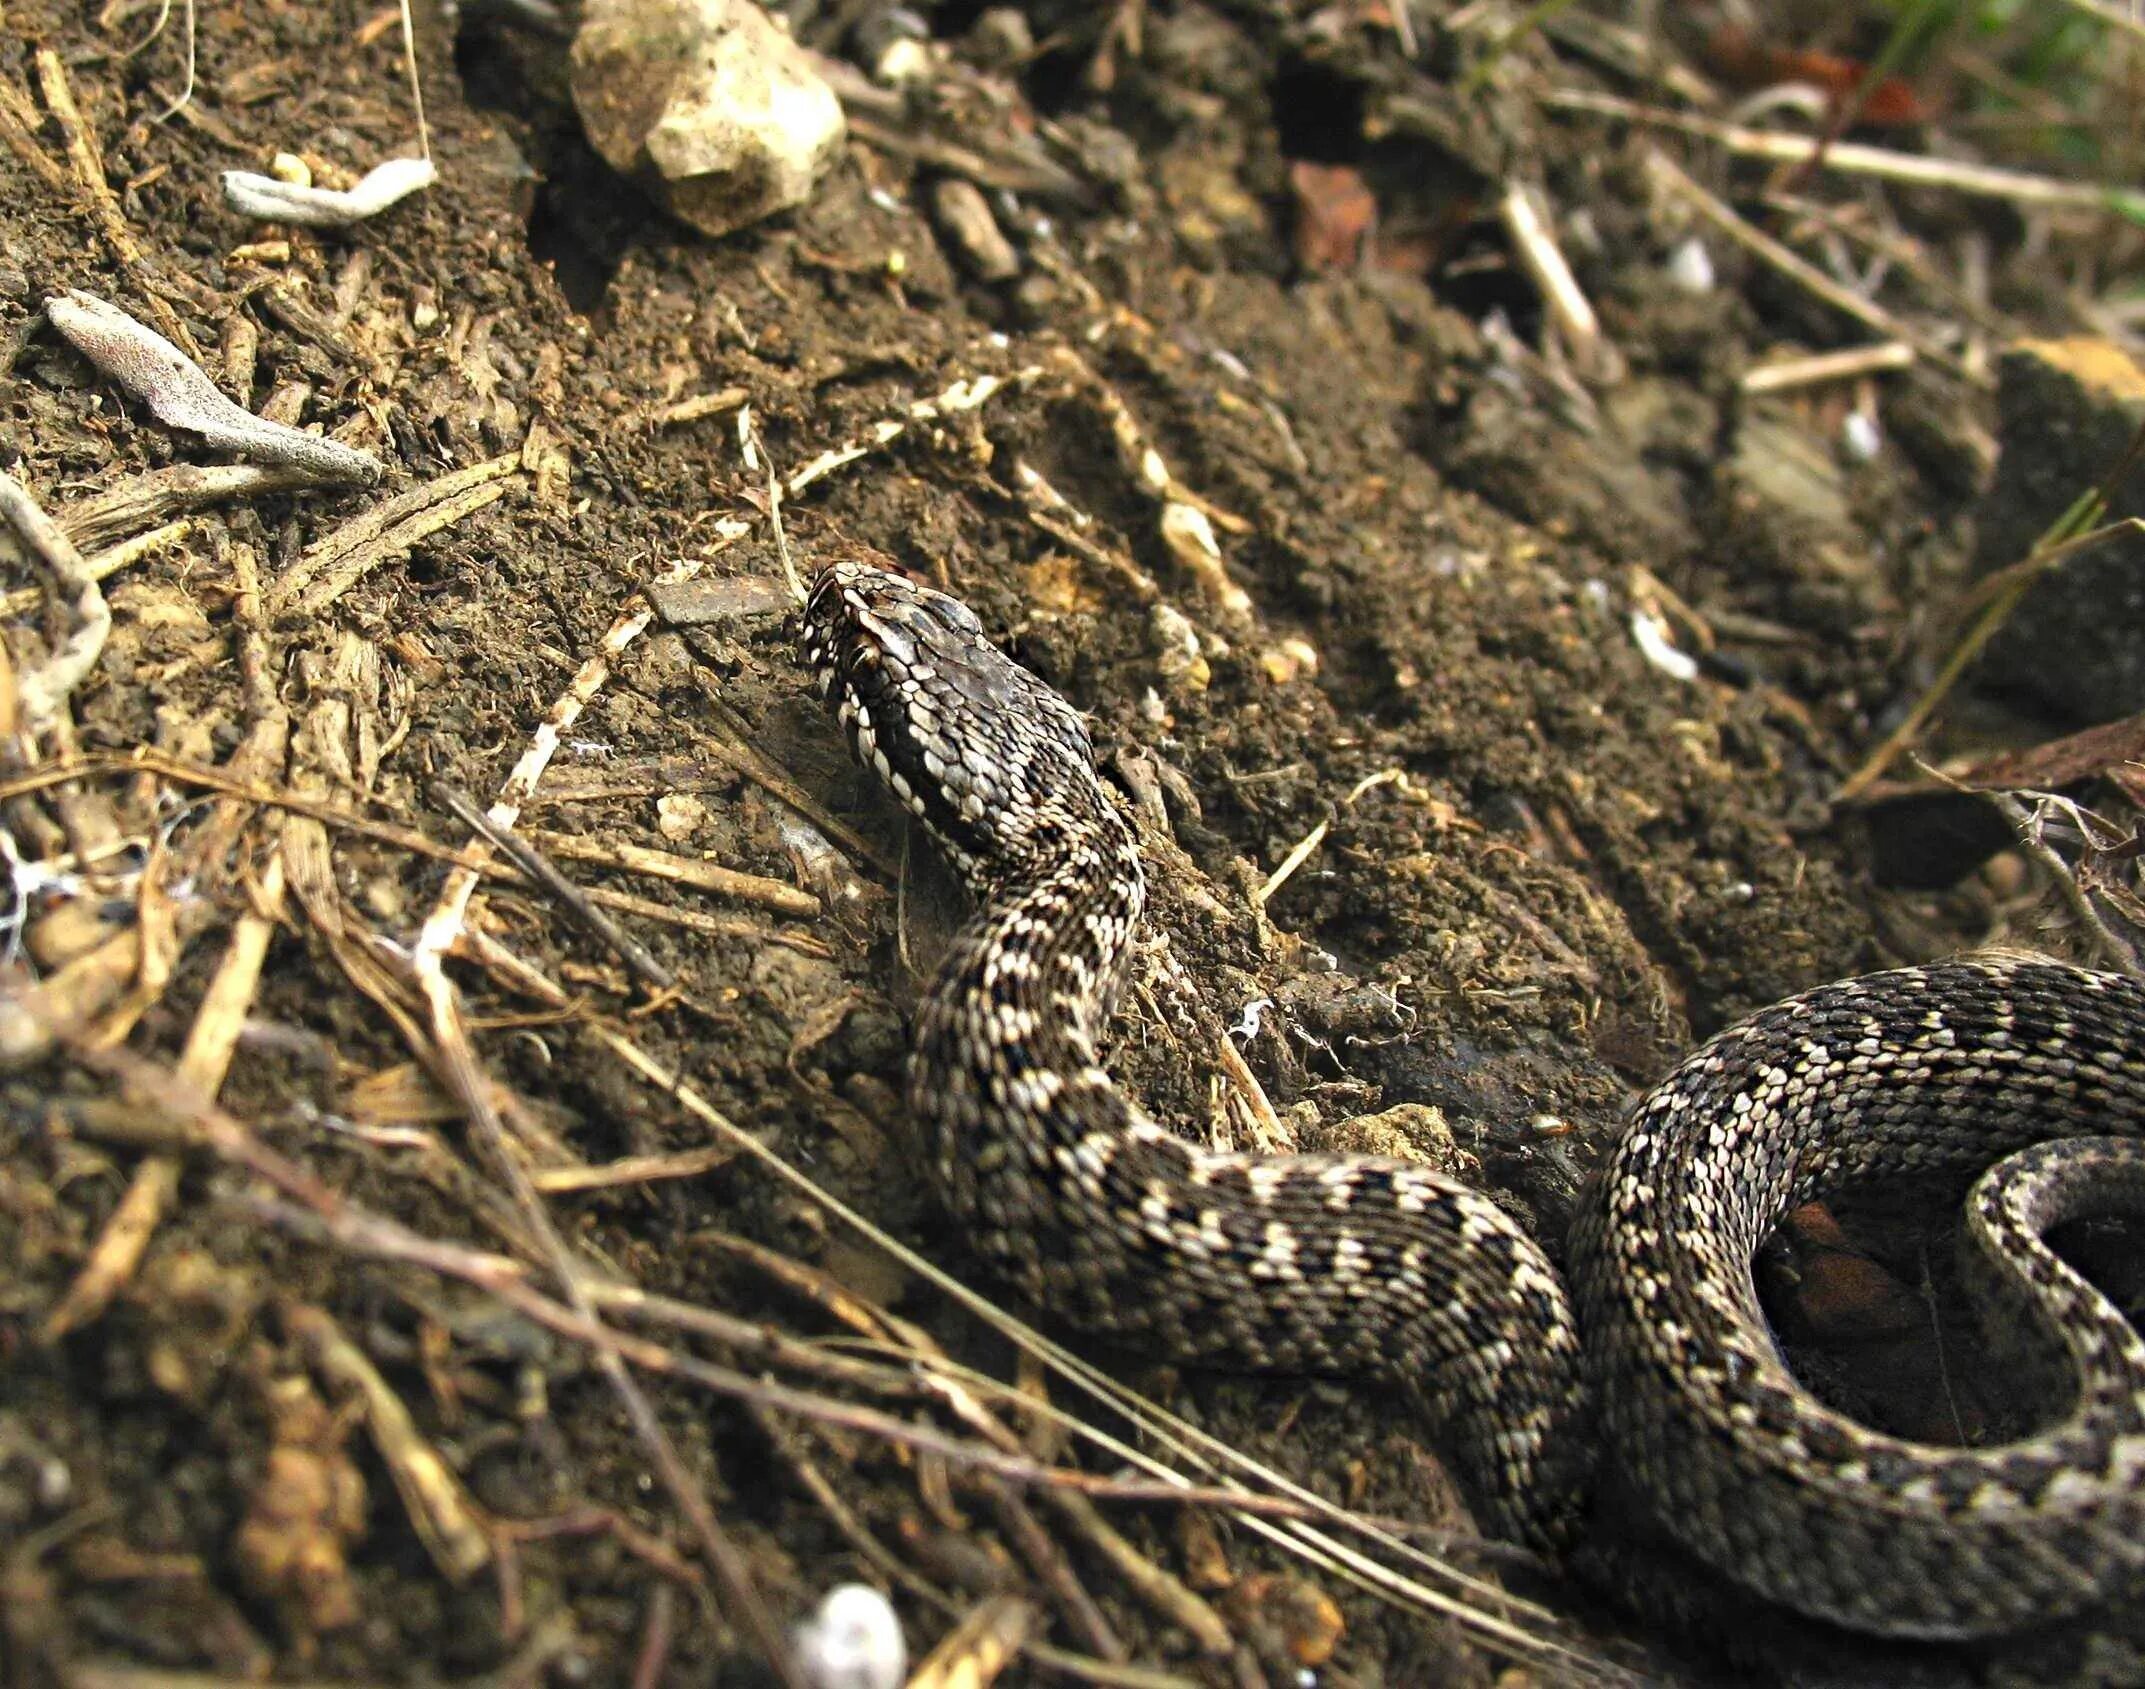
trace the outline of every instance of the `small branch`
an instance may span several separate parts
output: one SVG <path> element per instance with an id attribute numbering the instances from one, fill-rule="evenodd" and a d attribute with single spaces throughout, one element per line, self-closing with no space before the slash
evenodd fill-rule
<path id="1" fill-rule="evenodd" d="M 1499 200 L 1498 215 L 1522 268 L 1542 298 L 1548 314 L 1560 330 L 1574 364 L 1582 374 L 1601 374 L 1606 350 L 1598 318 L 1557 243 L 1553 233 L 1524 183 L 1511 182 Z"/>
<path id="2" fill-rule="evenodd" d="M 367 452 L 257 416 L 227 398 L 189 354 L 112 303 L 81 290 L 67 289 L 48 297 L 45 310 L 51 324 L 102 372 L 121 384 L 165 426 L 196 434 L 213 446 L 258 462 L 306 470 L 322 483 L 375 482 L 385 473 L 381 462 Z"/>
<path id="3" fill-rule="evenodd" d="M 1873 346 L 1849 348 L 1834 352 L 1782 360 L 1748 369 L 1739 382 L 1742 392 L 1752 395 L 1772 393 L 1911 367 L 1917 358 L 1914 346 L 1897 340 Z"/>
<path id="4" fill-rule="evenodd" d="M 1753 254 L 1830 305 L 1889 338 L 1908 343 L 1923 356 L 1978 386 L 1992 386 L 1992 377 L 1967 365 L 1949 350 L 1933 342 L 1888 311 L 1839 284 L 1785 246 L 1759 230 L 1699 184 L 1659 150 L 1649 150 L 1645 165 L 1658 185 L 1685 202 L 1710 223 Z"/>
<path id="5" fill-rule="evenodd" d="M 2037 812 L 2029 809 L 2017 793 L 2010 791 L 1987 791 L 1981 794 L 1994 804 L 2012 830 L 2016 844 L 2044 868 L 2051 877 L 2077 922 L 2090 934 L 2104 961 L 2111 967 L 2135 973 L 2137 957 L 2106 923 L 2072 865 L 2046 840 Z"/>
<path id="6" fill-rule="evenodd" d="M 35 56 L 38 79 L 48 107 L 61 130 L 71 165 L 86 205 L 112 253 L 146 299 L 164 334 L 191 358 L 198 359 L 201 353 L 189 330 L 149 279 L 153 267 L 136 241 L 108 181 L 95 135 L 75 100 L 63 61 L 55 50 L 40 47 Z"/>
<path id="7" fill-rule="evenodd" d="M 386 500 L 346 522 L 308 548 L 272 586 L 268 610 L 272 621 L 291 609 L 304 616 L 317 616 L 375 569 L 407 553 L 416 543 L 458 522 L 506 494 L 522 466 L 520 452 L 503 455 L 432 479 Z"/>
<path id="8" fill-rule="evenodd" d="M 676 974 L 655 960 L 645 947 L 596 906 L 535 847 L 506 828 L 495 825 L 467 794 L 443 781 L 434 783 L 433 794 L 458 820 L 492 844 L 559 903 L 575 921 L 611 948 L 642 981 L 660 992 L 676 985 Z"/>
<path id="9" fill-rule="evenodd" d="M 578 835 L 535 831 L 530 840 L 555 856 L 676 883 L 719 896 L 758 904 L 776 913 L 797 918 L 814 918 L 821 913 L 819 899 L 784 882 L 724 867 L 717 864 L 629 843 L 612 844 Z"/>
<path id="10" fill-rule="evenodd" d="M 1852 143 L 1839 143 L 1822 149 L 1822 169 L 2007 200 L 2019 204 L 2113 212 L 2135 216 L 2145 209 L 2145 195 L 2115 184 L 2081 183 L 1989 166 L 1979 166 Z M 1614 96 L 1574 90 L 1555 90 L 1546 95 L 1543 103 L 1552 111 L 1598 115 L 1666 129 L 1714 141 L 1735 155 L 1800 165 L 1818 157 L 1819 143 L 1804 137 L 1752 129 L 1644 105 Z"/>
<path id="11" fill-rule="evenodd" d="M 229 500 L 267 497 L 318 485 L 314 475 L 284 467 L 184 464 L 127 477 L 111 484 L 107 490 L 70 506 L 58 519 L 71 537 L 81 547 L 99 546 L 120 536 Z"/>
<path id="12" fill-rule="evenodd" d="M 55 597 L 73 620 L 74 627 L 42 665 L 17 677 L 16 690 L 25 726 L 35 733 L 51 726 L 75 688 L 95 667 L 111 628 L 110 612 L 96 578 L 75 546 L 44 511 L 22 483 L 0 471 L 0 514 L 52 578 Z"/>
<path id="13" fill-rule="evenodd" d="M 89 556 L 83 562 L 84 571 L 91 580 L 100 583 L 111 575 L 169 546 L 174 546 L 191 537 L 197 524 L 189 518 L 162 526 Z M 16 616 L 34 610 L 43 597 L 42 589 L 31 587 L 0 595 L 0 618 Z M 63 533 L 67 524 L 60 523 Z"/>

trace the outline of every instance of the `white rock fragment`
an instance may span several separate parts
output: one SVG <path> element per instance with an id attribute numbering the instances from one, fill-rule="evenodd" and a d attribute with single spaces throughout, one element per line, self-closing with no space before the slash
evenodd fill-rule
<path id="1" fill-rule="evenodd" d="M 429 158 L 397 158 L 381 163 L 348 190 L 328 190 L 311 185 L 309 178 L 302 182 L 244 171 L 228 171 L 222 176 L 226 206 L 242 216 L 309 227 L 344 227 L 375 216 L 438 180 L 436 169 Z"/>
<path id="2" fill-rule="evenodd" d="M 1149 642 L 1156 655 L 1156 671 L 1166 688 L 1174 692 L 1203 692 L 1211 684 L 1211 669 L 1203 652 L 1196 627 L 1180 610 L 1160 601 L 1150 608 L 1148 624 Z"/>
<path id="3" fill-rule="evenodd" d="M 898 1620 L 884 1595 L 864 1584 L 845 1584 L 830 1591 L 811 1615 L 792 1629 L 792 1645 L 799 1674 L 812 1689 L 900 1689 L 906 1673 L 906 1648 Z"/>
<path id="4" fill-rule="evenodd" d="M 1715 268 L 1708 249 L 1698 237 L 1692 235 L 1679 244 L 1670 255 L 1666 266 L 1668 281 L 1680 291 L 1694 295 L 1708 294 L 1715 288 L 1717 280 Z"/>
<path id="5" fill-rule="evenodd" d="M 645 183 L 678 219 L 705 233 L 719 236 L 805 202 L 847 137 L 840 103 L 803 53 L 752 0 L 591 0 L 571 52 L 571 90 L 591 143 L 612 167 Z"/>
<path id="6" fill-rule="evenodd" d="M 852 33 L 851 55 L 883 86 L 897 88 L 922 80 L 934 71 L 936 58 L 929 24 L 913 10 L 897 5 L 871 10 Z"/>
<path id="7" fill-rule="evenodd" d="M 1697 661 L 1674 645 L 1666 623 L 1660 616 L 1646 609 L 1633 609 L 1630 618 L 1630 631 L 1643 656 L 1660 671 L 1681 682 L 1690 683 L 1698 678 L 1700 671 Z"/>
<path id="8" fill-rule="evenodd" d="M 690 839 L 706 821 L 708 812 L 706 803 L 696 796 L 686 793 L 667 793 L 657 799 L 657 827 L 662 836 L 675 843 Z"/>

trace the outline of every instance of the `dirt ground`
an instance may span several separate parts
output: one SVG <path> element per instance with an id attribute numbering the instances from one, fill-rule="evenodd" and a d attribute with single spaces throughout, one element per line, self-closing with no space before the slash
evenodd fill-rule
<path id="1" fill-rule="evenodd" d="M 888 1581 L 917 1655 L 966 1615 L 1046 1639 L 1005 1681 L 1417 1684 L 1555 1681 L 1594 1669 L 1363 1593 L 1220 1511 L 1104 1497 L 1084 1510 L 951 1451 L 738 1392 L 763 1379 L 971 1445 L 1124 1478 L 1132 1468 L 1022 1410 L 1037 1395 L 1137 1441 L 1132 1418 L 1081 1395 L 848 1222 L 848 1206 L 976 1289 L 992 1289 L 919 1182 L 898 1100 L 906 1012 L 960 902 L 842 750 L 795 658 L 784 569 L 865 547 L 961 594 L 1011 651 L 1080 706 L 1145 826 L 1157 895 L 1117 1069 L 1161 1117 L 1214 1141 L 1407 1149 L 1471 1170 L 1558 1249 L 1575 1194 L 1630 1100 L 1702 1035 L 1810 983 L 2018 931 L 2015 859 L 1931 893 L 1876 888 L 1863 819 L 1831 796 L 1926 672 L 1928 610 L 1965 579 L 1987 391 L 1929 363 L 1882 377 L 1883 439 L 1867 462 L 1837 446 L 1853 386 L 1747 397 L 1736 378 L 1759 355 L 1852 343 L 1861 333 L 1719 243 L 1709 290 L 1663 283 L 1679 230 L 1648 187 L 1638 135 L 1532 102 L 1533 55 L 1473 108 L 1349 9 L 1159 8 L 1134 44 L 1052 12 L 1024 78 L 961 82 L 938 133 L 1047 135 L 1067 168 L 994 201 L 1022 254 L 1017 281 L 976 282 L 923 207 L 945 161 L 857 139 L 805 210 L 719 242 L 688 235 L 611 177 L 578 137 L 558 39 L 505 7 L 418 19 L 436 187 L 352 233 L 262 229 L 223 209 L 217 174 L 293 151 L 346 178 L 415 144 L 395 13 L 346 1 L 205 6 L 194 100 L 171 120 L 179 25 L 134 57 L 154 9 L 9 2 L 0 49 L 12 139 L 0 156 L 0 435 L 16 473 L 91 552 L 163 521 L 188 526 L 107 580 L 114 627 L 64 732 L 6 786 L 13 850 L 28 864 L 104 848 L 89 876 L 31 876 L 29 961 L 44 979 L 91 951 L 111 964 L 64 1049 L 17 1053 L 0 1099 L 0 1651 L 23 1684 L 769 1682 L 735 1574 L 779 1626 L 844 1580 Z M 126 400 L 40 318 L 63 286 L 177 318 L 231 394 L 384 457 L 381 488 L 186 490 L 172 472 L 219 459 Z M 1208 1378 L 1083 1343 L 1118 1379 L 1323 1496 L 1380 1517 L 1465 1527 L 1406 1405 L 1329 1383 Z M 444 1031 L 417 957 L 471 838 L 447 789 L 487 806 L 575 696 L 521 822 L 576 884 L 601 893 L 671 986 L 651 985 L 527 881 L 486 877 L 447 963 L 467 1041 Z M 655 1356 L 639 1369 L 699 1524 L 587 1345 L 409 1242 L 518 1259 L 548 1299 L 550 1249 L 744 1328 L 619 1313 Z M 1510 158 L 1532 161 L 1623 370 L 1598 382 L 1565 369 L 1491 213 Z M 1406 264 L 1307 262 L 1298 160 L 1358 167 Z M 1514 1583 L 1574 1619 L 1557 1643 L 1647 1677 L 1714 1670 L 1686 1639 L 1679 1668 L 1554 1579 Z M 914 1387 L 928 1345 L 1026 1394 Z M 1164 535 L 1168 502 L 1206 513 L 1222 558 L 1203 570 Z M 100 210 L 53 100 L 69 87 L 113 197 Z M 538 1174 L 548 1243 L 491 1149 L 499 1130 Z M 1635 612 L 1703 659 L 1685 676 L 1633 638 Z M 13 665 L 34 662 L 54 624 L 11 606 Z M 215 1091 L 231 1134 L 212 1146 L 178 1071 Z M 863 449 L 770 504 L 769 483 L 853 442 Z M 131 487 L 151 514 L 100 529 L 84 513 Z M 115 1267 L 115 1212 L 154 1236 Z M 1414 117 L 1360 138 L 1375 101 Z"/>

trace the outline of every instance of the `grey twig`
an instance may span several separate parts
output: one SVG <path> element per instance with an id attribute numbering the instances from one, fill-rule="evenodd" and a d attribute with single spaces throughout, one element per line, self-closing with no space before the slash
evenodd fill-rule
<path id="1" fill-rule="evenodd" d="M 369 453 L 259 417 L 231 401 L 180 348 L 118 307 L 84 291 L 69 289 L 54 294 L 46 300 L 46 313 L 53 326 L 102 371 L 123 386 L 167 426 L 195 433 L 216 447 L 255 461 L 303 469 L 323 481 L 374 483 L 384 474 L 382 463 Z"/>
<path id="2" fill-rule="evenodd" d="M 75 688 L 96 664 L 111 628 L 111 615 L 96 577 L 72 541 L 43 510 L 22 482 L 0 471 L 0 511 L 24 546 L 52 576 L 57 600 L 64 605 L 74 625 L 45 663 L 17 678 L 17 693 L 25 724 L 34 732 L 51 724 Z"/>
<path id="3" fill-rule="evenodd" d="M 616 952 L 636 975 L 657 991 L 675 986 L 675 975 L 658 961 L 636 940 L 598 908 L 533 845 L 510 830 L 496 824 L 470 796 L 445 781 L 437 781 L 433 788 L 436 798 L 464 824 L 479 833 L 563 904 L 570 915 Z"/>

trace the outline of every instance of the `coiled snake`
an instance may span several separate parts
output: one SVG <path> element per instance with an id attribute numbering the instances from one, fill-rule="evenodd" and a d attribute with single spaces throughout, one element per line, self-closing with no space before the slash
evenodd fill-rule
<path id="1" fill-rule="evenodd" d="M 843 560 L 821 570 L 804 614 L 803 650 L 855 751 L 930 832 L 976 900 L 915 1017 L 910 1093 L 942 1196 L 982 1254 L 1052 1314 L 1179 1357 L 1242 1369 L 1376 1376 L 1405 1388 L 1437 1428 L 1488 1527 L 1549 1549 L 1570 1537 L 1597 1446 L 1688 1548 L 1764 1597 L 1862 1631 L 1956 1638 L 2011 1631 L 2106 1600 L 2145 1570 L 2145 1345 L 2111 1304 L 2040 1241 L 2065 1218 L 2145 1209 L 2145 987 L 2125 977 L 2026 959 L 1963 960 L 1827 985 L 1779 1004 L 1711 1040 L 1646 1097 L 1582 1200 L 1570 1247 L 1571 1293 L 1525 1230 L 1486 1196 L 1416 1164 L 1368 1159 L 1251 1157 L 1198 1152 L 1151 1121 L 1112 1084 L 1096 1053 L 1146 894 L 1134 830 L 1098 780 L 1084 722 L 1060 696 L 997 651 L 965 605 L 887 570 Z M 1967 1236 L 2068 1355 L 2077 1391 L 2058 1422 L 2023 1440 L 1981 1449 L 1929 1447 L 1878 1433 L 1826 1408 L 1789 1375 L 1756 1300 L 1752 1255 L 1791 1207 L 1867 1179 L 1981 1171 L 1969 1202 Z"/>

